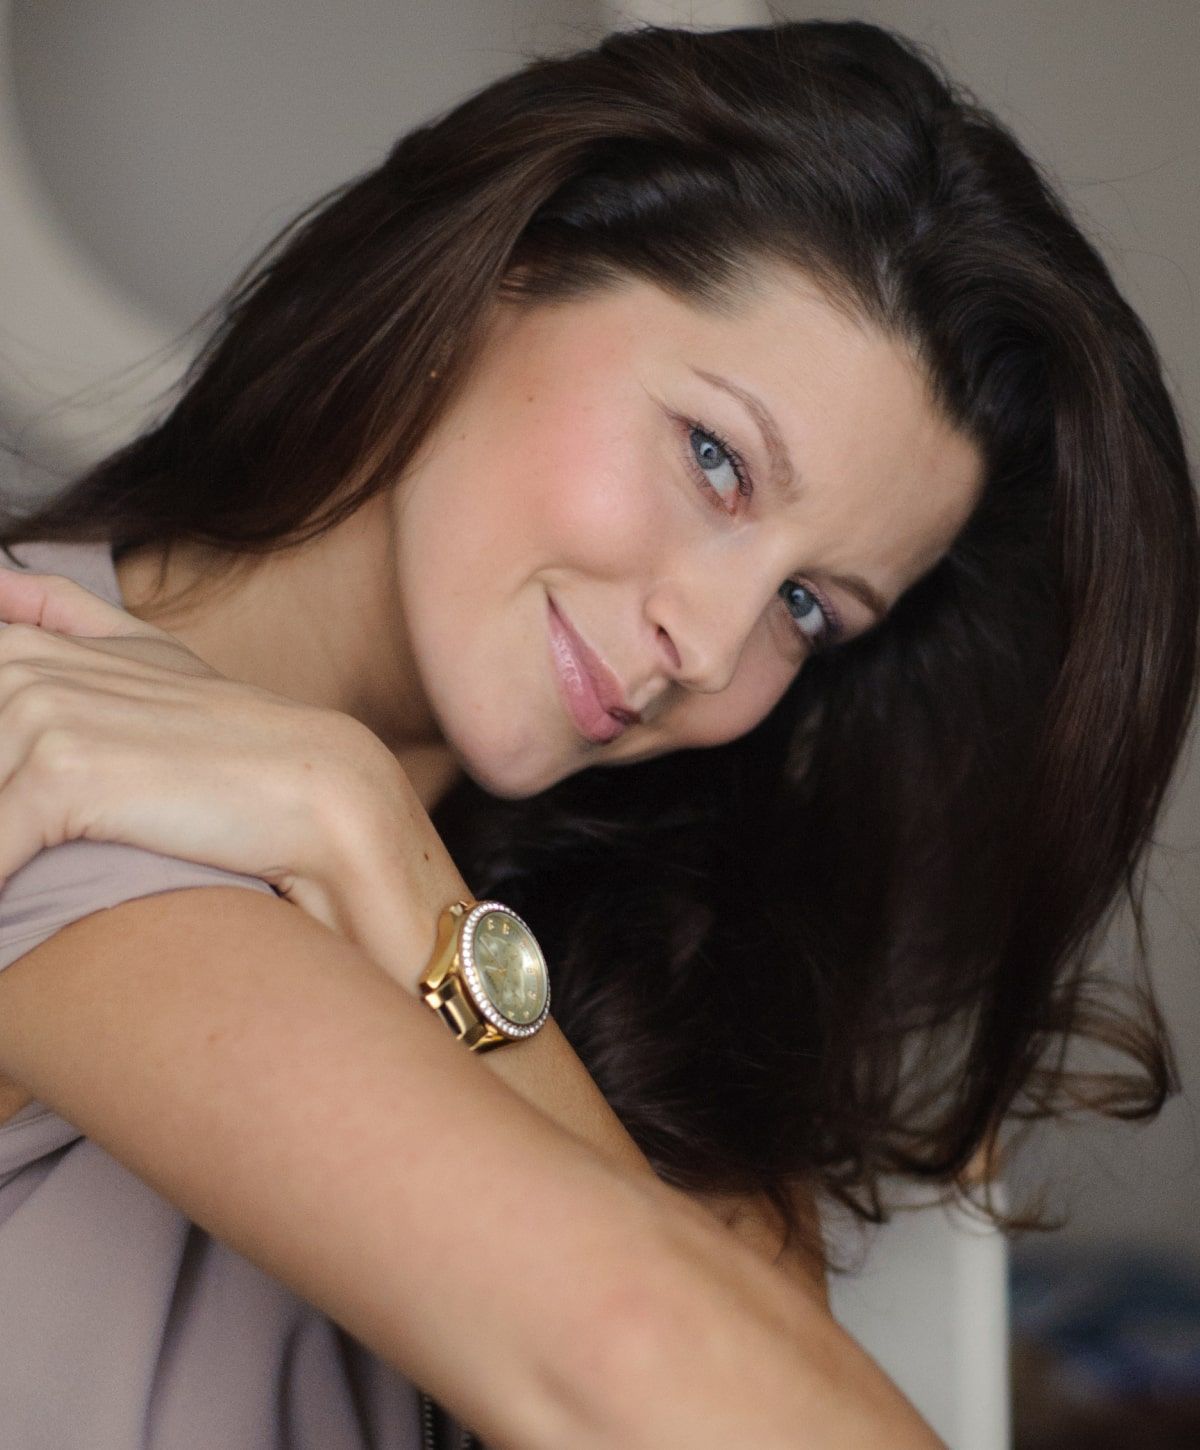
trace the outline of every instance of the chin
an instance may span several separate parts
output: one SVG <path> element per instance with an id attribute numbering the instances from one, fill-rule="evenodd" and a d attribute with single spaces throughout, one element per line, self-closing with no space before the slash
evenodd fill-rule
<path id="1" fill-rule="evenodd" d="M 523 758 L 519 753 L 511 757 L 499 757 L 494 749 L 486 752 L 455 751 L 461 770 L 484 791 L 497 798 L 511 800 L 526 799 L 547 790 L 573 772 L 564 768 L 561 760 L 555 760 L 541 751 Z"/>
<path id="2" fill-rule="evenodd" d="M 562 772 L 534 781 L 523 780 L 517 781 L 508 776 L 468 769 L 464 772 L 483 790 L 495 798 L 507 800 L 518 800 L 531 798 L 558 783 L 567 773 Z"/>

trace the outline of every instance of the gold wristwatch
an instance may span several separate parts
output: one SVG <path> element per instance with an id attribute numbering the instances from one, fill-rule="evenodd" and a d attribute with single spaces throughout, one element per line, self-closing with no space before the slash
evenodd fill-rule
<path id="1" fill-rule="evenodd" d="M 473 1051 L 485 1051 L 532 1036 L 545 1022 L 549 1009 L 549 979 L 544 955 L 530 928 L 516 912 L 498 901 L 464 899 L 445 907 L 439 920 L 435 948 L 417 986 L 424 1001 L 444 1019 L 455 1034 Z"/>

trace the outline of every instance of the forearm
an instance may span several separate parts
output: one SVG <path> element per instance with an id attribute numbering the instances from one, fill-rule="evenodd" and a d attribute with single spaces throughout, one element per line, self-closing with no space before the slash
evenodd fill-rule
<path id="1" fill-rule="evenodd" d="M 365 808 L 361 792 L 352 811 L 336 792 L 325 795 L 323 839 L 334 847 L 322 853 L 308 887 L 320 897 L 310 901 L 310 911 L 362 949 L 385 973 L 412 994 L 433 948 L 438 914 L 447 903 L 472 894 L 402 770 L 390 755 L 372 777 L 376 785 Z M 478 1056 L 477 1060 L 540 1111 L 610 1162 L 635 1175 L 653 1176 L 652 1168 L 551 1017 L 535 1038 Z M 776 1210 L 763 1199 L 688 1195 L 786 1278 L 792 1289 L 829 1309 L 819 1214 L 814 1199 L 801 1184 L 793 1185 L 793 1207 L 806 1232 L 784 1246 L 784 1225 Z"/>
<path id="2" fill-rule="evenodd" d="M 534 1039 L 473 1058 L 588 1151 L 592 1163 L 648 1195 L 661 1248 L 658 1255 L 630 1239 L 631 1256 L 617 1252 L 611 1265 L 618 1300 L 636 1285 L 643 1296 L 659 1278 L 663 1305 L 692 1300 L 690 1308 L 666 1316 L 679 1332 L 647 1350 L 647 1360 L 660 1361 L 668 1378 L 655 1387 L 667 1397 L 661 1439 L 649 1434 L 644 1444 L 676 1443 L 689 1381 L 701 1361 L 694 1358 L 695 1335 L 704 1343 L 727 1342 L 722 1364 L 739 1364 L 760 1385 L 766 1424 L 786 1424 L 789 1405 L 806 1429 L 777 1443 L 810 1446 L 932 1446 L 939 1443 L 891 1383 L 830 1317 L 822 1267 L 807 1256 L 794 1257 L 785 1275 L 773 1268 L 779 1249 L 774 1227 L 752 1211 L 726 1216 L 721 1205 L 665 1188 L 551 1019 Z M 326 912 L 369 958 L 412 995 L 434 945 L 437 914 L 449 901 L 474 894 L 434 832 L 424 835 L 422 849 L 414 854 L 395 800 L 386 800 L 377 825 L 353 820 L 339 842 L 337 885 L 332 875 Z M 710 1421 L 696 1426 L 694 1444 L 743 1442 L 749 1426 L 732 1422 L 723 1441 Z M 745 1390 L 729 1381 L 730 1412 L 745 1414 Z M 412 830 L 428 830 L 428 820 L 415 810 Z M 631 1425 L 615 1443 L 634 1445 Z M 558 1283 L 573 1283 L 566 1264 Z M 627 1359 L 616 1379 L 630 1372 Z M 627 1326 L 617 1332 L 628 1342 Z"/>
<path id="3" fill-rule="evenodd" d="M 537 1112 L 456 1045 L 438 1021 L 356 949 L 266 896 L 231 887 L 155 894 L 73 922 L 0 974 L 0 1066 L 194 1221 L 324 1311 L 375 1352 L 439 1397 L 492 1444 L 525 1450 L 725 1442 L 669 1434 L 644 1441 L 623 1432 L 648 1394 L 647 1426 L 692 1429 L 691 1355 L 682 1356 L 678 1323 L 699 1334 L 694 1363 L 722 1367 L 726 1350 L 768 1339 L 764 1364 L 780 1394 L 765 1407 L 775 1416 L 822 1397 L 787 1333 L 774 1335 L 776 1310 L 739 1257 L 710 1253 L 716 1227 L 696 1226 L 663 1185 L 621 1172 Z M 696 1404 L 723 1414 L 763 1414 L 720 1375 L 695 1390 Z"/>
<path id="4" fill-rule="evenodd" d="M 438 917 L 448 903 L 474 895 L 405 782 L 398 766 L 394 794 L 377 800 L 375 813 L 348 817 L 331 801 L 329 837 L 335 844 L 320 884 L 326 898 L 318 912 L 410 994 L 417 995 L 417 982 L 433 951 Z M 551 1017 L 535 1037 L 474 1058 L 557 1124 L 573 1134 L 607 1160 L 634 1174 L 652 1175 L 652 1169 Z"/>
<path id="5" fill-rule="evenodd" d="M 632 1175 L 654 1176 L 649 1162 L 623 1126 L 551 1016 L 533 1039 L 474 1056 L 473 1060 L 509 1085 L 515 1092 L 602 1157 Z M 392 915 L 386 903 L 377 900 L 372 929 L 349 938 L 415 996 L 415 971 L 410 982 L 410 969 L 423 967 L 434 944 L 431 930 L 426 941 L 414 933 L 402 938 L 388 927 Z M 451 888 L 444 902 L 470 894 L 464 885 Z M 414 938 L 428 946 L 425 955 L 410 950 Z M 377 950 L 367 951 L 367 939 L 377 941 Z"/>
<path id="6" fill-rule="evenodd" d="M 562 1036 L 545 1030 L 532 1041 L 475 1058 L 522 1096 L 557 1137 L 547 1142 L 547 1175 L 523 1176 L 537 1257 L 546 1261 L 552 1316 L 560 1315 L 567 1299 L 594 1306 L 595 1317 L 548 1338 L 551 1375 L 573 1388 L 580 1415 L 569 1444 L 629 1450 L 673 1444 L 722 1447 L 739 1444 L 809 1450 L 945 1450 L 893 1384 L 832 1318 L 818 1294 L 803 1293 L 770 1266 L 759 1234 L 740 1241 L 714 1214 L 659 1181 Z M 411 918 L 410 896 L 387 889 L 387 856 L 374 856 L 363 874 L 363 934 L 372 955 L 411 993 L 434 942 L 432 926 Z M 431 900 L 443 902 L 471 893 L 452 865 L 442 862 L 430 874 Z M 491 1130 L 469 1111 L 455 1137 L 465 1162 Z M 512 1333 L 521 1334 L 521 1316 L 529 1308 L 512 1303 Z M 578 1230 L 591 1247 L 580 1253 Z M 567 1224 L 568 1251 L 558 1240 Z M 531 1147 L 527 1127 L 517 1133 Z"/>

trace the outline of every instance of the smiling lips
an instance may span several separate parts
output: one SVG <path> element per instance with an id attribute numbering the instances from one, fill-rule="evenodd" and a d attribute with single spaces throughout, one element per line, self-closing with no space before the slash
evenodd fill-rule
<path id="1" fill-rule="evenodd" d="M 548 596 L 551 655 L 561 690 L 569 713 L 580 732 L 595 743 L 608 743 L 617 738 L 632 724 L 640 721 L 640 715 L 626 706 L 619 683 L 605 664 L 587 644 Z"/>

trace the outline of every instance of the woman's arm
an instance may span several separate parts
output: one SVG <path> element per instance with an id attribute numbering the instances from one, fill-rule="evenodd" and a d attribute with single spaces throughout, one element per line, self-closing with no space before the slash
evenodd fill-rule
<path id="1" fill-rule="evenodd" d="M 0 877 L 15 870 L 41 847 L 80 835 L 139 846 L 264 878 L 320 922 L 343 932 L 411 991 L 420 951 L 442 906 L 466 890 L 406 773 L 372 733 L 353 719 L 226 681 L 173 637 L 62 577 L 0 570 L 0 843 Z M 488 1065 L 538 1107 L 634 1172 L 651 1170 L 552 1022 L 533 1042 L 489 1056 Z M 712 1207 L 722 1220 L 820 1302 L 825 1302 L 823 1263 L 797 1246 L 780 1256 L 780 1223 L 767 1205 L 729 1198 Z M 0 1078 L 0 1115 L 7 1116 L 28 1098 L 21 1088 Z M 418 909 L 397 922 L 396 908 L 416 901 Z"/>
<path id="2" fill-rule="evenodd" d="M 940 1443 L 866 1355 L 830 1320 L 698 1208 L 647 1174 L 628 1172 L 537 1111 L 451 1038 L 440 1021 L 351 944 L 276 898 L 233 888 L 200 888 L 133 900 L 74 922 L 0 973 L 0 1066 L 198 1222 L 310 1301 L 431 1392 L 499 1449 L 692 1446 L 935 1447 Z"/>
<path id="3" fill-rule="evenodd" d="M 371 779 L 373 788 L 339 795 L 336 776 L 324 778 L 335 788 L 319 793 L 305 892 L 318 898 L 320 913 L 411 994 L 434 946 L 438 908 L 472 893 L 435 830 L 403 769 L 370 732 L 364 731 L 354 765 L 357 779 Z M 653 1170 L 552 1018 L 532 1039 L 480 1056 L 480 1061 L 529 1102 L 627 1173 L 651 1175 Z M 793 1287 L 828 1309 L 824 1265 L 803 1243 L 783 1244 L 783 1226 L 775 1209 L 762 1198 L 689 1195 L 783 1275 Z M 797 1184 L 795 1204 L 812 1240 L 819 1239 L 819 1219 L 812 1195 Z M 414 881 L 413 841 L 420 841 L 419 877 Z M 414 913 L 413 901 L 424 898 L 424 914 Z"/>

